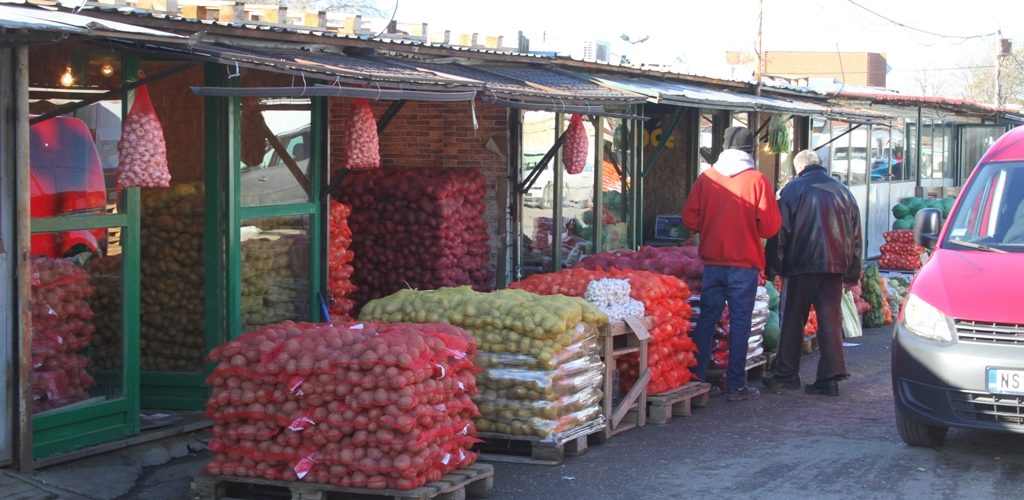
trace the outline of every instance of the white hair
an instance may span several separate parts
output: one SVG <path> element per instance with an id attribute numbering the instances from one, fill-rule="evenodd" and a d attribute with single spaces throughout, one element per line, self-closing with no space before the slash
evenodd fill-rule
<path id="1" fill-rule="evenodd" d="M 809 149 L 805 149 L 796 154 L 793 160 L 793 164 L 796 172 L 801 172 L 807 165 L 821 165 L 821 161 L 817 153 Z"/>

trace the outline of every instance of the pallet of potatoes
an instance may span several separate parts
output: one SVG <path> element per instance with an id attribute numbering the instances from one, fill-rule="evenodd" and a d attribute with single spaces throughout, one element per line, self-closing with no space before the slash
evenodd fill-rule
<path id="1" fill-rule="evenodd" d="M 691 416 L 693 407 L 707 407 L 709 400 L 709 394 L 712 384 L 696 381 L 688 383 L 677 389 L 666 393 L 648 396 L 648 412 L 647 419 L 649 423 L 662 425 L 670 423 L 674 416 Z"/>
<path id="2" fill-rule="evenodd" d="M 483 498 L 492 495 L 494 470 L 492 465 L 476 463 L 464 468 L 450 473 L 439 480 L 411 490 L 379 489 L 344 487 L 300 481 L 284 481 L 250 477 L 216 476 L 200 471 L 193 479 L 191 486 L 191 499 L 196 500 L 253 499 L 327 500 L 332 499 L 426 500 L 430 499 L 451 500 L 461 500 L 468 497 Z"/>
<path id="3" fill-rule="evenodd" d="M 561 465 L 567 456 L 579 456 L 587 451 L 590 438 L 594 438 L 596 444 L 603 442 L 604 426 L 585 425 L 578 429 L 564 433 L 556 440 L 550 440 L 537 436 L 529 436 L 484 432 L 479 432 L 477 438 L 483 441 L 473 448 L 481 453 L 479 460 L 493 462 L 521 463 L 537 465 Z"/>

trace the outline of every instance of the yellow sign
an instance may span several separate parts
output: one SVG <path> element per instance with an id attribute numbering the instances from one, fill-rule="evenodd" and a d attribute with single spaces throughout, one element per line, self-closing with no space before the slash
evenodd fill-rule
<path id="1" fill-rule="evenodd" d="M 658 127 L 650 131 L 644 130 L 643 135 L 643 146 L 645 147 L 649 146 L 658 147 L 662 140 L 662 136 L 664 132 L 662 128 Z M 666 140 L 665 148 L 674 149 L 674 136 L 670 136 Z"/>

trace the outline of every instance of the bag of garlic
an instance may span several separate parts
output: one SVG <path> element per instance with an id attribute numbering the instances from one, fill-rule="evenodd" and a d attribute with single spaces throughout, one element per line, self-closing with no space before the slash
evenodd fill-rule
<path id="1" fill-rule="evenodd" d="M 354 99 L 352 105 L 352 113 L 345 137 L 345 155 L 343 163 L 346 168 L 354 170 L 366 170 L 380 168 L 379 140 L 376 122 L 367 99 Z"/>
<path id="2" fill-rule="evenodd" d="M 628 279 L 601 278 L 603 279 L 590 281 L 583 298 L 596 306 L 609 317 L 610 321 L 621 321 L 628 317 L 643 317 L 646 311 L 643 303 L 630 297 L 631 289 Z"/>
<path id="3" fill-rule="evenodd" d="M 147 85 L 142 85 L 136 90 L 133 104 L 122 125 L 121 137 L 118 147 L 119 155 L 118 178 L 118 186 L 122 188 L 135 187 L 169 187 L 171 179 L 167 163 L 166 146 L 162 127 L 151 102 Z"/>
<path id="4" fill-rule="evenodd" d="M 567 174 L 578 174 L 584 171 L 588 154 L 589 142 L 586 130 L 583 124 L 583 115 L 575 114 L 570 118 L 570 123 L 565 134 L 563 149 L 563 161 Z"/>

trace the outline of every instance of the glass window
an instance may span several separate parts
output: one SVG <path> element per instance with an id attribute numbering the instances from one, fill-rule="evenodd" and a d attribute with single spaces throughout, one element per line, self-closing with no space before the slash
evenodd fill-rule
<path id="1" fill-rule="evenodd" d="M 603 123 L 603 139 L 604 149 L 602 175 L 602 198 L 603 208 L 602 251 L 609 251 L 628 247 L 628 223 L 629 205 L 628 200 L 630 181 L 629 175 L 630 153 L 628 146 L 628 139 L 631 132 L 631 122 L 617 118 L 604 118 Z"/>
<path id="2" fill-rule="evenodd" d="M 523 194 L 522 221 L 521 275 L 525 276 L 536 273 L 552 271 L 554 237 L 559 233 L 554 229 L 553 216 L 554 190 L 554 171 L 557 162 L 551 161 L 527 192 Z M 522 166 L 521 179 L 525 180 L 540 162 L 556 140 L 555 113 L 535 111 L 527 111 L 523 113 L 522 132 Z"/>
<path id="3" fill-rule="evenodd" d="M 1006 127 L 1000 126 L 967 126 L 962 129 L 961 136 L 963 164 L 963 181 L 973 172 L 978 162 L 991 145 L 1004 133 Z"/>
<path id="4" fill-rule="evenodd" d="M 952 219 L 943 248 L 968 250 L 973 248 L 970 244 L 982 244 L 1007 251 L 1024 252 L 1024 163 L 993 163 L 982 166 L 966 192 L 962 194 L 960 204 Z"/>
<path id="5" fill-rule="evenodd" d="M 241 167 L 240 176 L 242 206 L 276 205 L 308 202 L 310 198 L 310 159 L 312 152 L 310 137 L 312 111 L 310 99 L 277 98 L 243 98 L 241 110 Z"/>
<path id="6" fill-rule="evenodd" d="M 265 325 L 287 320 L 300 321 L 308 320 L 310 315 L 309 276 L 310 265 L 309 220 L 308 216 L 288 216 L 243 221 L 241 231 L 241 258 L 242 280 L 241 289 L 242 331 L 246 332 Z"/>
<path id="7" fill-rule="evenodd" d="M 953 155 L 954 147 L 954 139 L 953 134 L 954 132 L 952 124 L 946 124 L 943 128 L 943 151 L 942 166 L 941 170 L 943 178 L 953 181 L 956 181 L 955 163 Z"/>
<path id="8" fill-rule="evenodd" d="M 746 112 L 735 112 L 731 114 L 731 127 L 742 127 L 749 128 L 750 118 L 750 113 Z"/>
<path id="9" fill-rule="evenodd" d="M 123 363 L 121 307 L 122 299 L 122 269 L 120 256 L 93 257 L 87 260 L 42 256 L 32 259 L 31 300 L 32 326 L 32 372 L 31 377 L 33 414 L 76 404 L 80 405 L 122 396 L 121 373 Z M 59 236 L 51 233 L 43 233 L 38 236 Z"/>
<path id="10" fill-rule="evenodd" d="M 563 259 L 561 263 L 563 267 L 571 266 L 585 255 L 593 252 L 593 242 L 595 219 L 593 209 L 594 185 L 595 180 L 594 169 L 596 142 L 594 125 L 589 117 L 584 117 L 583 123 L 587 133 L 589 146 L 587 159 L 583 172 L 576 174 L 564 173 L 562 210 L 565 223 L 562 228 Z M 563 115 L 563 127 L 568 127 L 571 115 Z M 559 165 L 564 171 L 565 166 Z"/>
<path id="11" fill-rule="evenodd" d="M 694 175 L 694 177 L 705 170 L 711 167 L 714 161 L 713 152 L 714 148 L 713 133 L 713 129 L 714 113 L 705 111 L 700 114 L 700 137 L 699 141 L 698 170 Z"/>
<path id="12" fill-rule="evenodd" d="M 918 125 L 914 123 L 908 123 L 906 127 L 906 150 L 905 161 L 907 168 L 905 180 L 914 181 L 918 180 L 919 162 L 919 150 L 917 132 L 918 134 Z"/>

